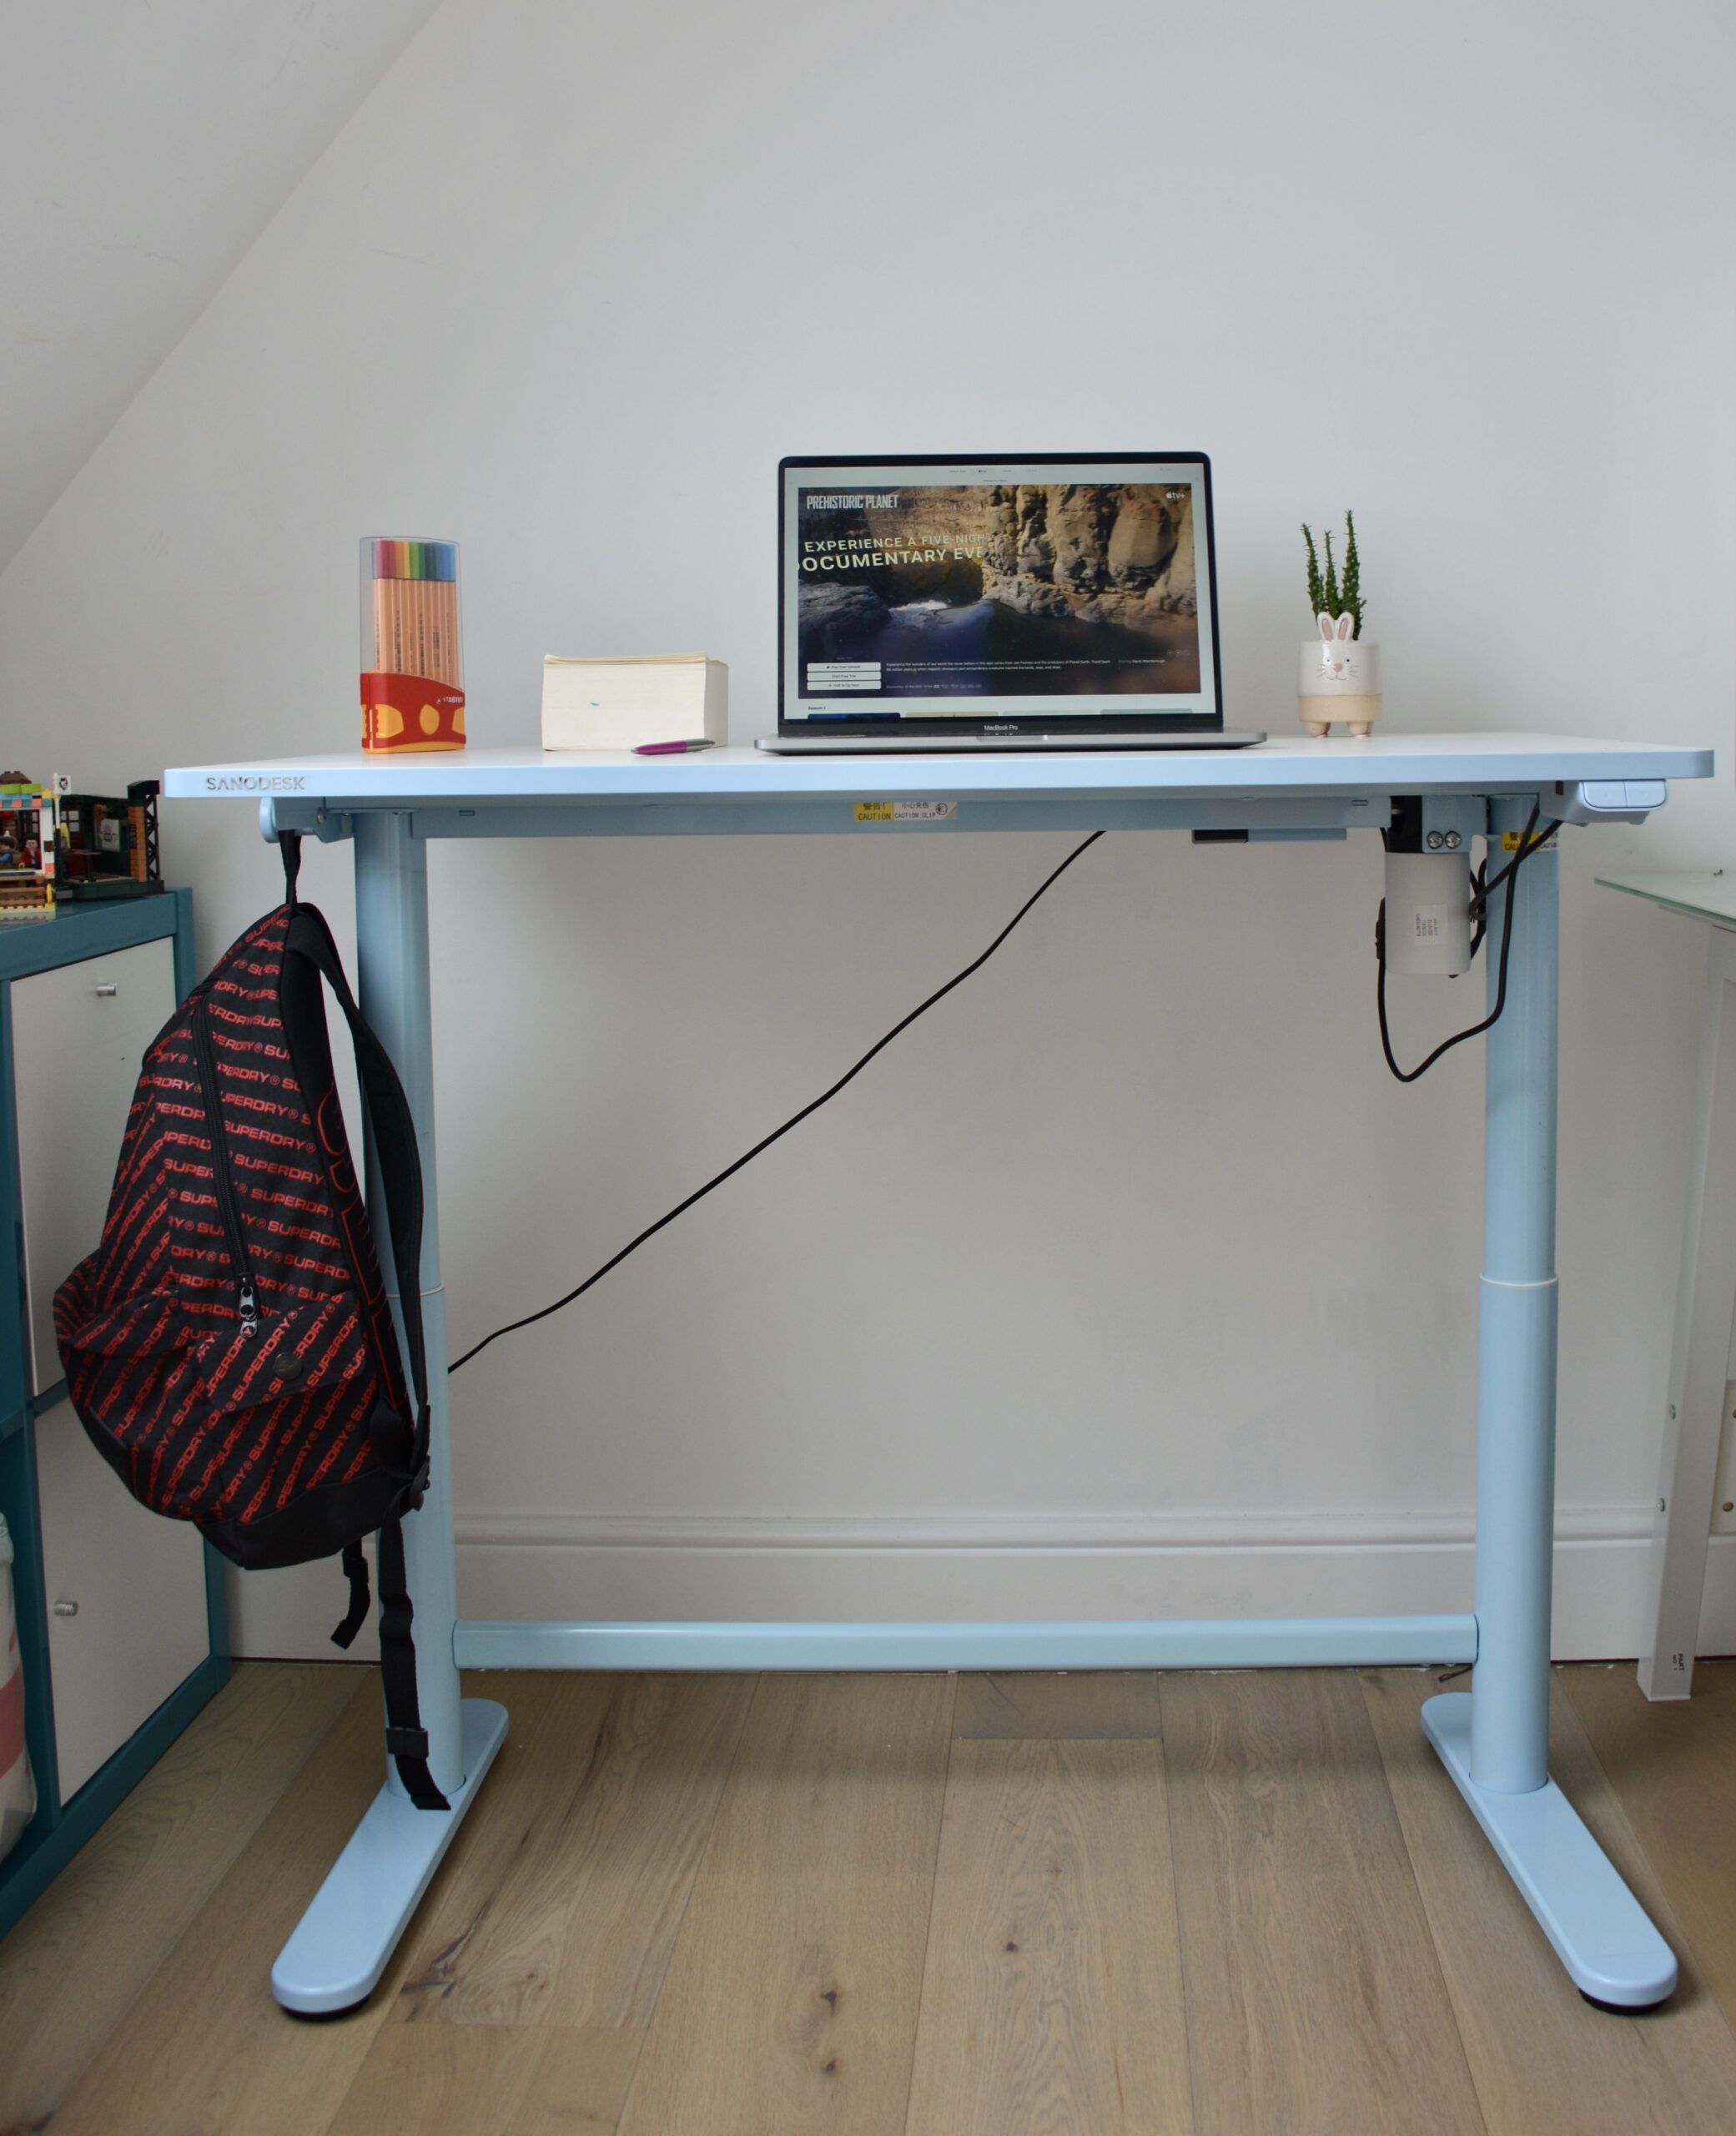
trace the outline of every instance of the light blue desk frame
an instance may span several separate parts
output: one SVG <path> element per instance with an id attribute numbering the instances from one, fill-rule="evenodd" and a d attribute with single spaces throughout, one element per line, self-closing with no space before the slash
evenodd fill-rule
<path id="1" fill-rule="evenodd" d="M 167 794 L 259 796 L 263 830 L 355 841 L 359 988 L 365 1012 L 400 1066 L 420 1136 L 428 1202 L 420 1281 L 432 1393 L 432 1487 L 406 1532 L 421 1701 L 434 1774 L 453 1802 L 449 1813 L 419 1813 L 388 1779 L 274 1967 L 273 1990 L 286 2008 L 315 2014 L 353 2006 L 371 1991 L 499 1747 L 507 1716 L 495 1701 L 460 1698 L 459 1668 L 867 1669 L 1226 1667 L 1472 1662 L 1472 1690 L 1429 1700 L 1423 1728 L 1577 1985 L 1595 2000 L 1626 2009 L 1654 2006 L 1674 1988 L 1675 1959 L 1547 1772 L 1557 1318 L 1554 1266 L 1558 870 L 1553 849 L 1538 852 L 1517 879 L 1507 1011 L 1486 1042 L 1485 1252 L 1480 1293 L 1475 1603 L 1471 1616 L 1046 1624 L 521 1624 L 460 1621 L 456 1610 L 434 1112 L 425 852 L 435 838 L 808 834 L 929 837 L 999 830 L 1182 829 L 1246 834 L 1250 839 L 1332 839 L 1386 826 L 1395 796 L 1420 796 L 1427 824 L 1469 838 L 1521 829 L 1535 802 L 1547 819 L 1572 816 L 1582 783 L 1709 776 L 1710 752 L 1543 737 L 1477 734 L 1351 742 L 1286 741 L 1238 754 L 883 761 L 773 760 L 745 749 L 662 762 L 506 750 L 394 759 L 345 755 L 170 771 Z M 953 819 L 862 828 L 853 803 L 904 797 L 955 800 Z M 1491 941 L 1499 940 L 1506 891 L 1490 912 Z"/>

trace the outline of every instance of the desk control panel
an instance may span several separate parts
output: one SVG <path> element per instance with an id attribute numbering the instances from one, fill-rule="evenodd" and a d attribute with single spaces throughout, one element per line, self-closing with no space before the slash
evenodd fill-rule
<path id="1" fill-rule="evenodd" d="M 1580 825 L 1613 822 L 1643 823 L 1649 814 L 1666 805 L 1668 788 L 1664 779 L 1646 779 L 1594 780 L 1557 783 L 1552 812 L 1561 823 Z"/>

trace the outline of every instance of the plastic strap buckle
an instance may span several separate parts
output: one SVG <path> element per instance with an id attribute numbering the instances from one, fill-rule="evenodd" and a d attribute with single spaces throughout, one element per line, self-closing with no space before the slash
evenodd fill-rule
<path id="1" fill-rule="evenodd" d="M 385 1731 L 385 1743 L 388 1754 L 395 1759 L 408 1758 L 426 1761 L 429 1751 L 429 1739 L 425 1729 L 387 1725 Z"/>

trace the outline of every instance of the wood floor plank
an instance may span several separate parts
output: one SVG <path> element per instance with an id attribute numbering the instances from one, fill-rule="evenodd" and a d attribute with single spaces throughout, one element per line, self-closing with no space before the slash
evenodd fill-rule
<path id="1" fill-rule="evenodd" d="M 648 2027 L 756 1688 L 752 1678 L 688 1676 L 634 1679 L 617 1702 L 588 1794 L 569 1830 L 569 1875 L 574 1894 L 548 2018 L 566 2026 Z"/>
<path id="2" fill-rule="evenodd" d="M 0 1945 L 0 2128 L 42 2123 L 53 2112 L 261 1824 L 361 1681 L 359 1671 L 344 1665 L 244 1663 Z"/>
<path id="3" fill-rule="evenodd" d="M 1005 1672 L 960 1675 L 954 1719 L 954 1737 L 963 1740 L 1107 1739 L 1157 1739 L 1162 1732 L 1158 1672 L 1145 1671 Z"/>
<path id="4" fill-rule="evenodd" d="M 438 2016 L 470 1972 L 473 1954 L 486 1964 L 489 1952 L 500 1951 L 504 1937 L 531 1941 L 541 1920 L 537 1892 L 515 1906 L 509 1899 L 521 1865 L 529 1859 L 543 1863 L 543 1885 L 550 1881 L 541 1842 L 548 1825 L 551 1799 L 558 1801 L 562 1776 L 586 1767 L 611 1695 L 611 1679 L 595 1673 L 555 1673 L 511 1678 L 514 1723 L 522 1730 L 523 1756 L 504 1788 L 496 1787 L 482 1827 L 473 1837 L 476 1873 L 431 1892 L 405 1941 L 410 1954 L 393 2020 L 412 2021 Z M 532 1702 L 521 1704 L 521 1686 L 530 1685 Z"/>
<path id="5" fill-rule="evenodd" d="M 648 2023 L 753 1690 L 752 1676 L 634 1675 L 589 1678 L 586 1706 L 565 1722 L 566 1746 L 546 1763 L 536 1824 L 525 1834 L 483 1916 L 432 1965 L 414 1976 L 405 2001 L 419 2013 L 468 2023 L 644 2028 Z"/>
<path id="6" fill-rule="evenodd" d="M 1662 2013 L 1636 2019 L 1594 2011 L 1577 1993 L 1422 1733 L 1419 1709 L 1439 1688 L 1432 1671 L 1369 1671 L 1362 1688 L 1491 2136 L 1532 2136 L 1541 2128 L 1571 2129 L 1577 2136 L 1699 2135 L 1736 2127 L 1736 2039 L 1688 1967 L 1676 1996 Z M 1558 1689 L 1551 1707 L 1550 1771 L 1682 1958 L 1687 1957 L 1654 1878 L 1650 1875 L 1566 1696 Z"/>
<path id="7" fill-rule="evenodd" d="M 627 2136 L 899 2136 L 904 2125 L 951 1725 L 954 1680 L 942 1676 L 770 1676 L 759 1681 L 648 2032 L 621 2125 Z"/>
<path id="8" fill-rule="evenodd" d="M 1163 1682 L 1164 1748 L 1198 2136 L 1283 2130 L 1286 2136 L 1371 2136 L 1374 2131 L 1467 2136 L 1484 2125 L 1358 1683 L 1338 1672 L 1308 1671 L 1170 1675 Z"/>
<path id="9" fill-rule="evenodd" d="M 299 2027 L 276 2008 L 269 1991 L 269 1963 L 379 1785 L 377 1685 L 361 1675 L 341 1715 L 104 2046 L 54 2122 L 57 2136 L 225 2136 L 229 2130 L 295 2133 L 323 2125 L 346 2087 L 374 2025 L 370 2017 Z M 333 2085 L 328 2069 L 347 2058 L 340 2080 Z M 196 2012 L 197 2052 L 188 2028 Z"/>
<path id="10" fill-rule="evenodd" d="M 1576 1666 L 1562 1671 L 1564 1685 L 1601 1766 L 1694 1953 L 1699 1974 L 1736 2028 L 1736 1662 L 1698 1664 L 1690 1700 L 1652 1703 L 1640 1692 L 1633 1666 Z"/>
<path id="11" fill-rule="evenodd" d="M 371 1999 L 355 2014 L 311 2023 L 286 2016 L 269 1995 L 269 1965 L 381 1783 L 382 1725 L 377 1675 L 368 1670 L 333 1726 L 113 2033 L 53 2124 L 58 2136 L 300 2136 L 325 2128 L 342 2102 L 402 1982 L 410 1938 L 401 1946 Z M 465 1907 L 467 1881 L 495 1873 L 487 1846 L 491 1793 L 523 1771 L 521 1714 L 535 1713 L 548 1679 L 516 1679 L 506 1696 L 515 1722 L 473 1811 L 460 1828 L 424 1904 Z"/>
<path id="12" fill-rule="evenodd" d="M 598 2136 L 615 2131 L 644 2037 L 641 2032 L 617 2029 L 385 2024 L 380 2028 L 329 2131 L 329 2136 L 378 2136 L 381 2130 L 403 2129 L 413 2136 Z"/>
<path id="13" fill-rule="evenodd" d="M 1155 1741 L 955 1741 L 950 1761 L 908 2117 L 908 2136 L 1015 2136 L 1073 2129 L 1097 2136 L 1164 2136 L 1192 2129 L 1187 2043 L 1161 1747 Z"/>

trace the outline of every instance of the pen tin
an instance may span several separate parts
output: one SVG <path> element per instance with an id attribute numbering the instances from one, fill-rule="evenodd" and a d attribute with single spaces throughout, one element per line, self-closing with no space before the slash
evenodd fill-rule
<path id="1" fill-rule="evenodd" d="M 360 688 L 363 749 L 384 753 L 461 749 L 465 739 L 460 630 L 457 544 L 448 541 L 365 537 L 360 543 Z"/>

